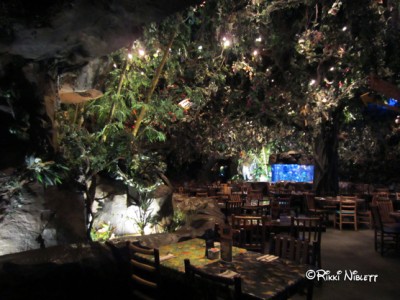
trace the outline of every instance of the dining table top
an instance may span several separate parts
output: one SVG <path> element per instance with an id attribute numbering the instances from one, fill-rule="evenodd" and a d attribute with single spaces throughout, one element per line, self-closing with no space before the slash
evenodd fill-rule
<path id="1" fill-rule="evenodd" d="M 288 290 L 296 290 L 296 286 L 303 286 L 308 281 L 305 277 L 306 271 L 313 267 L 306 265 L 298 265 L 286 260 L 277 257 L 272 261 L 263 261 L 257 258 L 263 257 L 263 254 L 236 247 L 232 247 L 232 262 L 225 262 L 219 259 L 208 259 L 205 255 L 205 240 L 197 238 L 186 240 L 186 241 L 160 246 L 159 250 L 160 254 L 161 267 L 165 269 L 176 271 L 180 273 L 184 273 L 184 259 L 190 259 L 191 264 L 213 274 L 219 274 L 228 270 L 240 274 L 242 281 L 242 290 L 244 294 L 249 296 L 254 299 L 269 299 L 288 292 Z"/>
<path id="2" fill-rule="evenodd" d="M 318 201 L 322 201 L 336 203 L 340 203 L 341 201 L 341 200 L 340 196 L 336 197 L 330 196 L 326 196 L 328 197 L 315 197 L 315 200 Z M 359 203 L 365 202 L 365 199 L 361 198 L 355 198 L 354 200 Z M 353 200 L 345 199 L 343 200 L 346 201 L 351 201 Z"/>

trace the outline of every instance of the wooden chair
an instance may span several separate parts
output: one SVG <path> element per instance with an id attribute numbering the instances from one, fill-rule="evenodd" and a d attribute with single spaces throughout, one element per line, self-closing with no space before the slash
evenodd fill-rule
<path id="1" fill-rule="evenodd" d="M 190 295 L 188 295 L 188 299 L 242 299 L 242 288 L 241 279 L 239 275 L 232 277 L 225 277 L 217 275 L 204 272 L 202 269 L 196 267 L 191 264 L 189 259 L 184 259 L 185 270 L 185 274 L 187 277 L 188 285 L 195 287 L 191 291 Z"/>
<path id="2" fill-rule="evenodd" d="M 386 251 L 392 246 L 395 250 L 399 249 L 400 224 L 392 223 L 383 223 L 381 218 L 380 211 L 378 206 L 371 206 L 371 209 L 374 226 L 374 241 L 375 251 L 380 251 L 382 257 Z"/>
<path id="3" fill-rule="evenodd" d="M 229 201 L 242 201 L 241 194 L 230 194 L 229 197 Z"/>
<path id="4" fill-rule="evenodd" d="M 226 201 L 225 204 L 225 214 L 227 218 L 233 214 L 240 215 L 242 211 L 243 203 L 242 201 Z"/>
<path id="5" fill-rule="evenodd" d="M 272 235 L 270 243 L 269 254 L 275 255 L 281 258 L 289 260 L 298 264 L 306 264 L 315 265 L 316 242 L 311 243 L 306 240 L 297 239 L 293 237 L 285 236 L 276 236 Z"/>
<path id="6" fill-rule="evenodd" d="M 131 277 L 133 284 L 133 293 L 134 299 L 159 299 L 160 292 L 159 283 L 160 263 L 159 250 L 145 247 L 136 242 L 134 243 L 128 242 L 127 244 L 129 253 L 129 257 L 131 269 Z"/>
<path id="7" fill-rule="evenodd" d="M 372 228 L 372 216 L 371 211 L 367 202 L 365 201 L 361 204 L 360 204 L 357 210 L 357 220 L 358 224 L 366 224 L 368 228 Z"/>
<path id="8" fill-rule="evenodd" d="M 306 196 L 307 214 L 311 216 L 312 217 L 317 217 L 321 216 L 327 223 L 329 220 L 329 216 L 336 208 L 336 206 L 332 206 L 320 208 L 317 207 L 315 200 L 315 195 L 311 194 L 307 194 Z"/>
<path id="9" fill-rule="evenodd" d="M 248 215 L 244 216 L 240 216 L 232 215 L 231 220 L 232 228 L 240 233 L 238 239 L 239 243 L 239 247 L 258 252 L 264 253 L 267 250 L 265 249 L 267 230 L 267 216 L 252 216 Z"/>
<path id="10" fill-rule="evenodd" d="M 262 192 L 261 192 L 252 191 L 247 194 L 247 202 L 249 203 L 253 202 L 251 201 L 257 202 L 263 199 L 263 195 Z"/>
<path id="11" fill-rule="evenodd" d="M 395 192 L 395 199 L 396 201 L 400 201 L 400 192 Z"/>
<path id="12" fill-rule="evenodd" d="M 373 195 L 372 199 L 371 204 L 375 206 L 377 205 L 377 202 L 384 201 L 389 201 L 389 193 L 387 192 L 374 192 Z"/>
<path id="13" fill-rule="evenodd" d="M 300 240 L 293 237 L 281 236 L 272 236 L 270 243 L 269 254 L 276 255 L 283 259 L 289 260 L 297 264 L 307 264 L 315 266 L 315 255 L 317 246 L 315 242 L 311 244 L 307 241 Z M 305 284 L 304 289 L 306 288 L 307 300 L 311 300 L 313 297 L 314 280 L 308 280 Z M 284 297 L 278 299 L 288 299 Z"/>
<path id="14" fill-rule="evenodd" d="M 291 217 L 291 236 L 304 241 L 308 241 L 310 243 L 316 243 L 315 250 L 314 248 L 315 254 L 315 259 L 316 267 L 321 268 L 322 263 L 321 262 L 321 249 L 322 231 L 323 221 L 322 217 Z"/>
<path id="15" fill-rule="evenodd" d="M 393 204 L 391 200 L 380 200 L 376 201 L 376 206 L 378 207 L 380 216 L 383 224 L 395 223 L 395 219 L 390 216 L 390 213 L 394 211 L 394 209 Z"/>
<path id="16" fill-rule="evenodd" d="M 288 216 L 292 214 L 292 210 L 290 206 L 291 202 L 290 198 L 280 198 L 280 197 L 271 200 L 270 210 L 272 219 L 279 219 L 281 214 L 282 215 L 286 215 Z"/>
<path id="17" fill-rule="evenodd" d="M 292 210 L 291 209 L 291 201 L 290 197 L 279 197 L 275 200 L 278 202 L 279 206 L 279 215 L 283 214 L 286 215 L 291 215 Z"/>
<path id="18" fill-rule="evenodd" d="M 346 200 L 341 200 L 340 203 L 339 210 L 337 210 L 335 215 L 334 222 L 334 228 L 336 228 L 336 225 L 339 225 L 339 229 L 342 230 L 343 224 L 353 224 L 354 226 L 354 230 L 358 230 L 357 223 L 357 205 L 356 201 Z"/>

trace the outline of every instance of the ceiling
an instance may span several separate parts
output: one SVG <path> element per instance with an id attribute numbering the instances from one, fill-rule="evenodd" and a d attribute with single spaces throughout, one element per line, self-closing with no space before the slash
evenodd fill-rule
<path id="1" fill-rule="evenodd" d="M 151 0 L 46 0 L 31 1 L 17 0 L 3 0 L 0 4 L 1 15 L 0 21 L 0 69 L 16 56 L 35 61 L 41 61 L 55 59 L 65 65 L 80 65 L 91 59 L 104 55 L 131 44 L 142 32 L 142 26 L 151 22 L 160 21 L 167 16 L 188 6 L 201 2 L 197 0 L 171 0 L 167 1 Z"/>

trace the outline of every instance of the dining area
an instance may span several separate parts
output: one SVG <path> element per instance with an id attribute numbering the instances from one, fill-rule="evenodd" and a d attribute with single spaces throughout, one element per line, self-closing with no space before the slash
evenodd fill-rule
<path id="1" fill-rule="evenodd" d="M 168 294 L 175 299 L 286 299 L 298 293 L 304 295 L 306 299 L 312 299 L 314 282 L 306 278 L 307 271 L 313 268 L 308 260 L 296 262 L 280 256 L 273 252 L 266 254 L 247 250 L 243 248 L 232 246 L 231 260 L 223 260 L 223 241 L 215 242 L 209 253 L 213 251 L 218 254 L 212 256 L 207 254 L 206 239 L 196 238 L 161 246 L 155 249 L 146 247 L 137 243 L 127 242 L 131 265 L 127 272 L 131 275 L 134 295 L 138 297 L 150 295 L 151 299 L 165 299 Z M 149 267 L 153 269 L 149 273 Z"/>

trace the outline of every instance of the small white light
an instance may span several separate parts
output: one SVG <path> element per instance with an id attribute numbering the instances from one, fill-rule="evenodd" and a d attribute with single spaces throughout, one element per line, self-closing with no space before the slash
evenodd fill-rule
<path id="1" fill-rule="evenodd" d="M 333 71 L 336 69 L 333 67 L 332 67 L 328 70 Z"/>
<path id="2" fill-rule="evenodd" d="M 203 48 L 203 46 L 201 44 L 199 47 L 198 45 L 198 49 L 200 52 Z"/>
<path id="3" fill-rule="evenodd" d="M 258 55 L 258 51 L 256 50 L 253 51 L 253 56 L 257 56 Z"/>
<path id="4" fill-rule="evenodd" d="M 131 60 L 132 60 L 133 57 L 131 53 L 128 53 L 128 59 Z"/>
<path id="5" fill-rule="evenodd" d="M 322 101 L 324 103 L 328 102 L 329 101 L 325 98 L 323 98 Z"/>
<path id="6" fill-rule="evenodd" d="M 271 82 L 274 82 L 274 79 L 271 79 Z"/>
<path id="7" fill-rule="evenodd" d="M 144 75 L 144 72 L 139 73 L 142 75 Z"/>
<path id="8" fill-rule="evenodd" d="M 143 49 L 139 49 L 138 52 L 140 57 L 141 55 L 141 57 L 145 56 L 145 51 Z"/>
<path id="9" fill-rule="evenodd" d="M 261 36 L 255 39 L 256 42 L 261 42 L 262 40 Z"/>
<path id="10" fill-rule="evenodd" d="M 345 25 L 342 29 L 342 31 L 346 31 L 347 29 L 347 27 Z"/>
<path id="11" fill-rule="evenodd" d="M 114 62 L 113 67 L 116 68 L 117 68 L 117 66 Z"/>
<path id="12" fill-rule="evenodd" d="M 226 39 L 224 39 L 223 45 L 225 48 L 230 46 L 231 44 L 230 40 Z"/>
<path id="13" fill-rule="evenodd" d="M 317 82 L 313 79 L 312 79 L 309 84 L 310 86 L 315 84 Z"/>

